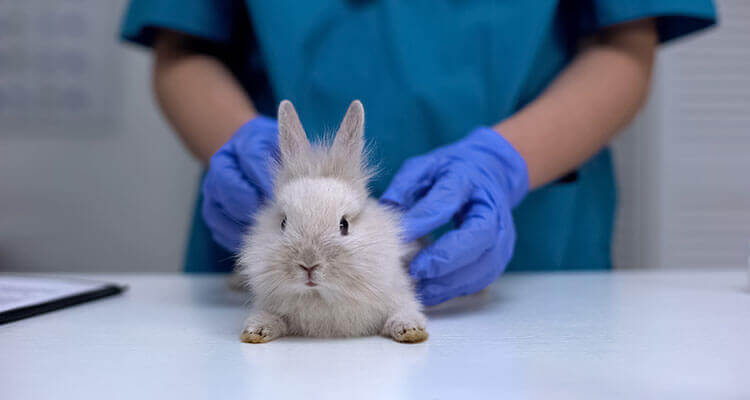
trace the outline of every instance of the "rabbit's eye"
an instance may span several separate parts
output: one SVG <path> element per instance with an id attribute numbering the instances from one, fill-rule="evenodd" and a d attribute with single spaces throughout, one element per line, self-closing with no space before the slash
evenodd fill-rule
<path id="1" fill-rule="evenodd" d="M 280 226 L 281 226 L 281 230 L 284 231 L 286 226 L 286 217 L 285 215 L 282 219 Z"/>
<path id="2" fill-rule="evenodd" d="M 341 234 L 341 235 L 346 236 L 348 233 L 349 224 L 345 217 L 342 217 L 340 221 L 339 227 Z"/>

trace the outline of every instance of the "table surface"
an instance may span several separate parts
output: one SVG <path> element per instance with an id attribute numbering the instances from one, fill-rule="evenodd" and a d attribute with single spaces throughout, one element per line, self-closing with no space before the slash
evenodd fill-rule
<path id="1" fill-rule="evenodd" d="M 406 346 L 381 337 L 342 339 L 286 338 L 262 345 L 242 344 L 237 337 L 247 308 L 245 295 L 227 289 L 226 277 L 171 275 L 89 275 L 95 279 L 126 283 L 130 290 L 123 295 L 0 326 L 0 386 L 3 399 L 141 399 L 145 398 L 216 399 L 290 398 L 301 399 L 355 399 L 596 398 L 718 398 L 750 398 L 750 298 L 745 271 L 712 272 L 632 272 L 507 274 L 480 294 L 444 304 L 428 311 L 430 339 L 426 343 Z"/>

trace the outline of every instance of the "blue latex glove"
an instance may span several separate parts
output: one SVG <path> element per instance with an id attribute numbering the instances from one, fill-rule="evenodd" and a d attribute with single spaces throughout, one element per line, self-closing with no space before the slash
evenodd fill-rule
<path id="1" fill-rule="evenodd" d="M 394 205 L 405 211 L 402 222 L 406 241 L 414 240 L 453 220 L 457 228 L 446 233 L 416 256 L 410 267 L 411 276 L 416 279 L 421 301 L 426 305 L 434 305 L 455 297 L 475 293 L 489 285 L 503 272 L 511 258 L 516 236 L 511 209 L 519 203 L 528 191 L 528 173 L 525 161 L 509 142 L 490 128 L 480 127 L 460 141 L 437 149 L 425 155 L 414 157 L 405 162 L 382 197 L 381 202 Z"/>
<path id="2" fill-rule="evenodd" d="M 272 195 L 272 179 L 269 160 L 278 153 L 278 126 L 275 120 L 260 116 L 251 120 L 241 127 L 225 145 L 211 158 L 209 169 L 204 179 L 202 190 L 204 198 L 202 212 L 204 220 L 210 230 L 215 241 L 228 250 L 235 252 L 241 244 L 242 237 L 251 221 L 252 216 L 266 198 Z"/>

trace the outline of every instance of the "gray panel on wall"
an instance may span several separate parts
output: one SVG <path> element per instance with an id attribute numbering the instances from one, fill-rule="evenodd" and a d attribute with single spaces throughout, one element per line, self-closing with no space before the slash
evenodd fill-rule
<path id="1" fill-rule="evenodd" d="M 664 93 L 663 131 L 665 168 L 663 172 L 662 225 L 662 265 L 698 266 L 705 265 L 725 266 L 742 264 L 747 241 L 750 237 L 750 2 L 743 0 L 724 0 L 718 2 L 721 18 L 720 29 L 698 38 L 687 46 L 677 46 L 667 49 L 664 56 L 664 70 L 670 72 L 661 76 Z"/>
<path id="2" fill-rule="evenodd" d="M 0 1 L 0 123 L 2 135 L 48 135 L 64 133 L 68 135 L 93 134 L 107 134 L 114 120 L 119 97 L 114 95 L 120 88 L 120 65 L 117 61 L 117 47 L 113 46 L 114 30 L 118 23 L 117 8 L 112 1 L 92 0 L 61 1 L 51 0 Z"/>
<path id="3" fill-rule="evenodd" d="M 651 101 L 646 111 L 615 145 L 621 191 L 621 203 L 615 247 L 615 264 L 622 267 L 641 266 L 666 267 L 726 267 L 743 265 L 750 234 L 750 2 L 743 0 L 719 0 L 718 4 L 720 16 L 720 28 L 669 45 L 661 50 Z"/>
<path id="4" fill-rule="evenodd" d="M 89 87 L 90 82 L 82 82 L 82 89 L 91 90 L 93 97 L 107 95 L 102 106 L 110 111 L 112 123 L 102 123 L 94 109 L 71 116 L 69 121 L 58 120 L 55 113 L 47 109 L 33 111 L 49 116 L 32 129 L 26 126 L 13 128 L 2 122 L 0 137 L 0 271 L 178 271 L 181 267 L 186 234 L 191 215 L 200 167 L 187 154 L 158 112 L 151 91 L 149 55 L 144 51 L 118 43 L 116 33 L 124 2 L 120 0 L 77 0 L 59 2 L 67 4 L 91 4 L 97 14 L 91 17 L 110 22 L 100 37 L 107 45 L 88 49 L 94 69 L 99 70 L 100 54 L 107 54 L 115 68 L 105 68 L 106 76 Z M 121 82 L 113 92 L 104 81 Z M 28 4 L 53 3 L 57 0 L 37 0 Z M 23 2 L 5 1 L 0 4 L 19 4 Z"/>

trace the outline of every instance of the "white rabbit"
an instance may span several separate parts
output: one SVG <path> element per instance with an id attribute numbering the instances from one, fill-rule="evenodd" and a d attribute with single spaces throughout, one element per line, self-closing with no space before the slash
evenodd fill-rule
<path id="1" fill-rule="evenodd" d="M 285 335 L 324 337 L 359 336 L 381 334 L 402 342 L 420 342 L 427 339 L 426 322 L 405 265 L 405 260 L 414 250 L 400 241 L 399 215 L 368 196 L 367 183 L 372 174 L 364 153 L 364 108 L 358 100 L 351 104 L 331 145 L 315 144 L 311 146 L 292 103 L 286 100 L 280 103 L 278 114 L 280 161 L 276 169 L 274 198 L 260 210 L 241 250 L 238 269 L 247 281 L 253 297 L 251 314 L 246 320 L 241 338 L 244 342 L 263 343 Z"/>

